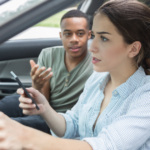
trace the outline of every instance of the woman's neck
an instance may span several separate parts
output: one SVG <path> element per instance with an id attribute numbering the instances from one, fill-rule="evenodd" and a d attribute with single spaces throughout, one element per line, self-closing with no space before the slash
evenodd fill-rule
<path id="1" fill-rule="evenodd" d="M 122 83 L 126 82 L 128 78 L 134 74 L 137 70 L 138 69 L 134 66 L 130 67 L 127 68 L 129 69 L 125 68 L 116 70 L 116 69 L 108 73 L 110 73 L 110 80 L 109 83 L 110 81 L 110 86 L 115 89 L 116 88 L 122 84 Z"/>

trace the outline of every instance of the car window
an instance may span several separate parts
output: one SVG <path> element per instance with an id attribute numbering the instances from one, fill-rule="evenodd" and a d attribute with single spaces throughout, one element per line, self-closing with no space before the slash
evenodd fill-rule
<path id="1" fill-rule="evenodd" d="M 0 26 L 4 24 L 9 21 L 15 17 L 28 10 L 48 0 L 11 0 L 9 1 L 8 1 L 2 5 L 0 5 Z"/>
<path id="2" fill-rule="evenodd" d="M 8 1 L 10 0 L 0 0 L 0 5 L 1 5 L 7 2 Z"/>
<path id="3" fill-rule="evenodd" d="M 77 5 L 75 6 L 74 6 L 70 8 L 63 10 L 60 12 L 46 19 L 30 28 L 26 30 L 12 38 L 9 40 L 13 40 L 20 39 L 18 40 L 27 39 L 34 39 L 53 38 L 57 38 L 59 37 L 60 27 L 60 22 L 61 18 L 66 12 L 70 10 L 77 9 L 78 5 Z"/>

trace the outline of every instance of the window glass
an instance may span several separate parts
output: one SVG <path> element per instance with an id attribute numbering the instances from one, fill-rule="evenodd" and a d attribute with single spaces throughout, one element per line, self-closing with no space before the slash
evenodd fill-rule
<path id="1" fill-rule="evenodd" d="M 58 38 L 59 36 L 59 32 L 61 31 L 60 28 L 60 22 L 61 18 L 66 12 L 70 10 L 77 9 L 77 6 L 76 6 L 69 8 L 62 11 L 46 19 L 30 28 L 24 31 L 11 39 L 11 40 L 20 39 L 33 39 L 50 38 Z"/>
<path id="2" fill-rule="evenodd" d="M 48 0 L 11 0 L 7 2 L 2 5 L 0 5 L 0 26 L 4 24 L 8 21 L 19 15 L 24 12 L 44 2 Z"/>

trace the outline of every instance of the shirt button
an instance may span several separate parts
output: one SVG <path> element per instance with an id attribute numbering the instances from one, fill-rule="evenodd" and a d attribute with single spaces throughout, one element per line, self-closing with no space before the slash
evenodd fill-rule
<path id="1" fill-rule="evenodd" d="M 68 82 L 68 79 L 66 79 L 66 82 Z"/>
<path id="2" fill-rule="evenodd" d="M 67 75 L 70 76 L 70 74 Z"/>
<path id="3" fill-rule="evenodd" d="M 64 85 L 67 86 L 67 84 Z"/>
<path id="4" fill-rule="evenodd" d="M 119 93 L 116 91 L 115 90 L 114 95 L 117 95 Z"/>

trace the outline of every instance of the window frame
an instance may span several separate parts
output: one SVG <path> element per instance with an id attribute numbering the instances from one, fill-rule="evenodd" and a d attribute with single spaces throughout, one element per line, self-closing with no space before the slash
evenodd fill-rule
<path id="1" fill-rule="evenodd" d="M 14 36 L 28 28 L 49 17 L 59 12 L 64 9 L 76 4 L 80 2 L 82 2 L 82 0 L 49 0 L 27 11 L 13 19 L 6 23 L 1 26 L 0 27 L 0 44 L 4 42 Z"/>

